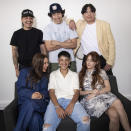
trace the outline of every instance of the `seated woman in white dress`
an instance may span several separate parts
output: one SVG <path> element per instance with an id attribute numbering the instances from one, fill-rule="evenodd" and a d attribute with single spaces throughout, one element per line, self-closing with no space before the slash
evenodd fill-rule
<path id="1" fill-rule="evenodd" d="M 84 96 L 82 100 L 80 102 L 83 106 L 89 115 L 92 116 L 99 118 L 105 111 L 107 115 L 108 115 L 110 120 L 109 129 L 111 131 L 119 131 L 119 120 L 125 130 L 126 131 L 131 131 L 131 129 L 128 120 L 127 115 L 124 109 L 122 104 L 118 98 L 113 94 L 110 92 L 111 90 L 109 81 L 105 71 L 101 69 L 100 70 L 100 66 L 99 55 L 95 52 L 89 52 L 91 53 L 87 54 L 85 63 L 83 65 L 81 70 L 79 74 L 80 86 L 81 90 L 79 94 Z"/>

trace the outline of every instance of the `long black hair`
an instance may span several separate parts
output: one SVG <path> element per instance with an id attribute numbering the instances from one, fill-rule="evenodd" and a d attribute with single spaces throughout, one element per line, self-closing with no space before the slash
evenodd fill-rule
<path id="1" fill-rule="evenodd" d="M 40 53 L 36 53 L 33 58 L 32 61 L 32 69 L 31 69 L 27 78 L 26 82 L 27 84 L 30 80 L 31 84 L 31 87 L 33 87 L 33 84 L 39 82 L 37 81 L 41 80 L 41 78 L 45 75 L 48 79 L 48 73 L 49 75 L 48 70 L 45 72 L 43 72 L 44 59 L 49 57 L 47 57 L 47 56 Z"/>

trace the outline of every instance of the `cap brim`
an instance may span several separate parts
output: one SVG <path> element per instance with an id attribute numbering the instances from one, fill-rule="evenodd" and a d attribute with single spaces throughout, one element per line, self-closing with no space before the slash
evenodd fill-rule
<path id="1" fill-rule="evenodd" d="M 34 18 L 34 16 L 30 14 L 24 14 L 26 15 L 22 15 L 22 17 L 28 17 L 29 16 Z"/>
<path id="2" fill-rule="evenodd" d="M 51 14 L 60 13 L 64 14 L 65 12 L 65 10 L 55 10 L 57 11 L 53 11 L 49 13 L 48 12 L 48 16 L 52 17 L 51 16 L 53 15 Z"/>

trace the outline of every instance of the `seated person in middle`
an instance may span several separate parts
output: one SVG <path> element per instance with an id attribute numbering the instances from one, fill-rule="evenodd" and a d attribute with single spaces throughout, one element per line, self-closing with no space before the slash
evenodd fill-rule
<path id="1" fill-rule="evenodd" d="M 72 72 L 69 68 L 70 60 L 70 55 L 68 52 L 64 51 L 63 51 L 58 54 L 58 59 L 60 68 L 58 70 L 54 71 L 50 74 L 49 84 L 48 89 L 49 87 L 49 91 L 50 97 L 51 99 L 46 111 L 44 119 L 43 131 L 55 131 L 61 120 L 62 119 L 63 119 L 67 116 L 74 120 L 75 123 L 77 123 L 77 131 L 89 131 L 90 129 L 90 120 L 87 113 L 79 102 L 78 100 L 79 94 L 79 84 L 78 75 L 76 72 Z"/>
<path id="2" fill-rule="evenodd" d="M 38 53 L 34 55 L 32 62 L 32 67 L 30 68 L 23 68 L 20 72 L 17 83 L 18 101 L 19 112 L 17 121 L 16 128 L 15 127 L 14 131 L 27 131 L 27 129 L 30 131 L 40 131 L 42 130 L 43 120 L 43 116 L 47 106 L 49 100 L 48 87 L 48 75 L 47 71 L 48 65 L 48 60 L 47 56 Z"/>

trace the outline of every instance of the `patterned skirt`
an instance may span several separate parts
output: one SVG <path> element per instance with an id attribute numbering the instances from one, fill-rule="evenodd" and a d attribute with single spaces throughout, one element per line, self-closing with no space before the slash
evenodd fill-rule
<path id="1" fill-rule="evenodd" d="M 88 100 L 87 100 L 85 96 L 80 102 L 90 116 L 93 116 L 99 118 L 112 104 L 117 98 L 115 95 L 110 92 L 103 94 L 101 94 Z"/>

